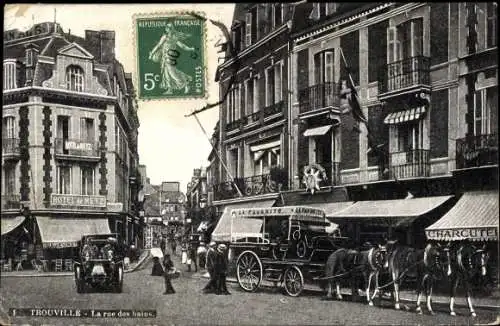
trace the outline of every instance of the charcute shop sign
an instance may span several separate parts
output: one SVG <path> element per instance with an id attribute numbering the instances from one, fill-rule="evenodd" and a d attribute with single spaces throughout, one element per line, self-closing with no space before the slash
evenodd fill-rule
<path id="1" fill-rule="evenodd" d="M 491 240 L 496 241 L 498 238 L 498 227 L 478 227 L 476 228 L 468 228 L 446 229 L 430 230 L 426 230 L 426 235 L 429 240 L 449 240 L 453 241 L 464 240 L 473 240 L 480 241 Z"/>

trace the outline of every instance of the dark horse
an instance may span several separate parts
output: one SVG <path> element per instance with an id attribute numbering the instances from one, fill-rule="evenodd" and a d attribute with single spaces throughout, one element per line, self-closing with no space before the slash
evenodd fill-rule
<path id="1" fill-rule="evenodd" d="M 427 308 L 430 314 L 434 314 L 431 304 L 431 300 L 433 288 L 435 281 L 444 279 L 446 266 L 446 262 L 444 261 L 446 252 L 450 249 L 446 247 L 444 248 L 439 244 L 428 243 L 424 251 L 423 264 L 418 266 L 420 276 L 417 289 L 416 312 L 422 315 L 422 308 L 420 307 L 420 303 L 422 296 L 422 292 L 424 292 L 426 296 L 426 302 Z"/>
<path id="2" fill-rule="evenodd" d="M 466 297 L 469 309 L 472 317 L 477 317 L 472 304 L 472 288 L 471 283 L 474 278 L 486 276 L 486 268 L 488 259 L 488 255 L 485 249 L 485 246 L 481 247 L 476 246 L 470 243 L 466 243 L 452 247 L 452 250 L 447 251 L 447 274 L 449 277 L 451 282 L 450 295 L 450 315 L 455 316 L 454 306 L 457 287 L 461 281 L 466 291 Z"/>
<path id="3" fill-rule="evenodd" d="M 351 249 L 342 248 L 335 251 L 328 257 L 325 267 L 325 271 L 324 275 L 321 279 L 326 281 L 327 291 L 326 299 L 331 299 L 333 296 L 333 287 L 336 286 L 336 293 L 337 299 L 341 300 L 342 296 L 340 292 L 340 280 L 348 278 L 350 282 L 353 299 L 357 291 L 357 279 L 362 275 L 366 288 L 366 295 L 369 305 L 373 306 L 373 298 L 377 295 L 378 281 L 378 273 L 382 266 L 385 259 L 385 247 L 373 247 L 367 250 L 360 251 Z M 370 297 L 370 290 L 374 277 L 376 284 L 375 293 Z"/>

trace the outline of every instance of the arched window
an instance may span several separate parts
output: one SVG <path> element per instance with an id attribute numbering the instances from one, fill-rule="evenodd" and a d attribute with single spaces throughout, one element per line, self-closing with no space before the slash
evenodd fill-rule
<path id="1" fill-rule="evenodd" d="M 78 66 L 74 65 L 70 65 L 66 70 L 66 81 L 67 89 L 70 90 L 79 92 L 83 92 L 84 90 L 84 73 L 82 68 Z"/>

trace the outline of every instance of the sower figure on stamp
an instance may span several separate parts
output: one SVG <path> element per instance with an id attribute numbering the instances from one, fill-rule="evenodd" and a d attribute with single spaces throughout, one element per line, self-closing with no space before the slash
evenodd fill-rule
<path id="1" fill-rule="evenodd" d="M 174 265 L 172 261 L 169 253 L 165 254 L 163 263 L 164 267 L 165 288 L 165 290 L 164 294 L 171 294 L 175 293 L 175 291 L 171 283 L 172 273 L 174 269 Z"/>
<path id="2" fill-rule="evenodd" d="M 211 293 L 215 292 L 217 284 L 216 266 L 217 254 L 215 247 L 216 249 L 216 243 L 212 241 L 209 245 L 209 248 L 206 255 L 206 268 L 209 274 L 210 278 L 209 282 L 207 284 L 203 289 L 203 293 L 208 294 L 206 293 Z"/>
<path id="3" fill-rule="evenodd" d="M 191 35 L 175 30 L 171 22 L 165 26 L 165 32 L 160 39 L 149 55 L 149 59 L 155 62 L 160 62 L 161 66 L 161 79 L 160 87 L 165 90 L 165 94 L 172 94 L 174 90 L 182 90 L 183 88 L 186 95 L 189 91 L 189 85 L 193 78 L 176 67 L 176 58 L 179 57 L 179 51 L 176 49 L 180 48 L 186 51 L 194 51 L 195 47 L 190 47 L 182 42 Z"/>
<path id="4" fill-rule="evenodd" d="M 228 266 L 227 251 L 227 247 L 225 244 L 221 244 L 217 247 L 216 264 L 216 281 L 217 283 L 216 294 L 221 295 L 230 295 L 231 293 L 227 290 L 226 279 Z"/>

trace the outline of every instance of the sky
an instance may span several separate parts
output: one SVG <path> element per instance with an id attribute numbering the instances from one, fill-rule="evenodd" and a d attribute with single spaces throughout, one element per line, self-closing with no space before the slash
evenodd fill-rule
<path id="1" fill-rule="evenodd" d="M 140 163 L 146 165 L 148 176 L 153 184 L 159 184 L 163 181 L 181 181 L 181 190 L 185 192 L 187 184 L 191 179 L 194 168 L 199 168 L 208 164 L 207 159 L 211 149 L 209 141 L 193 117 L 186 118 L 185 115 L 209 103 L 218 102 L 218 86 L 214 79 L 219 54 L 215 45 L 222 37 L 221 30 L 208 22 L 206 49 L 207 51 L 208 99 L 139 101 L 138 115 L 140 122 L 138 147 Z M 33 24 L 56 20 L 67 33 L 69 29 L 73 35 L 85 37 L 85 30 L 115 30 L 116 46 L 115 52 L 118 60 L 123 64 L 125 71 L 132 73 L 137 88 L 137 83 L 133 20 L 133 14 L 158 13 L 173 11 L 203 11 L 208 18 L 219 21 L 230 27 L 235 4 L 189 4 L 107 4 L 103 5 L 65 4 L 29 4 L 9 5 L 5 6 L 4 30 L 17 29 L 24 30 L 29 29 Z M 219 109 L 215 107 L 197 115 L 210 138 L 217 121 Z"/>

